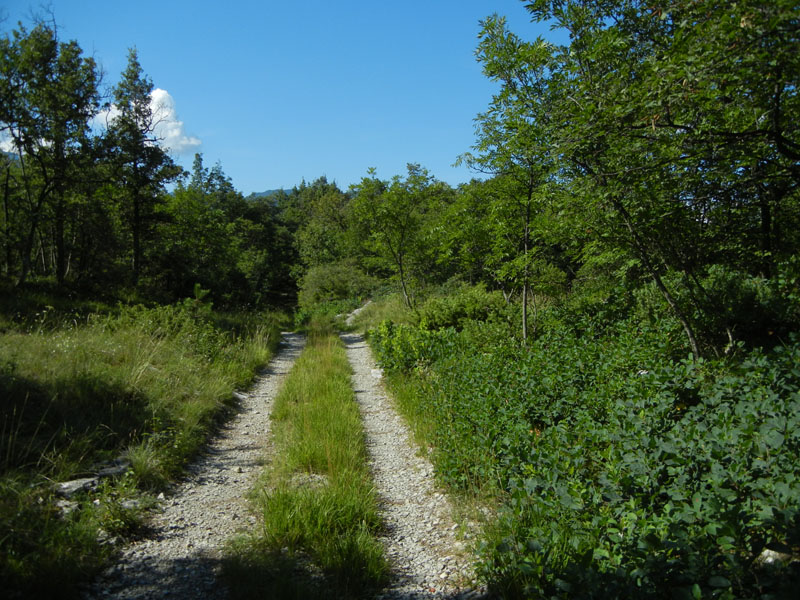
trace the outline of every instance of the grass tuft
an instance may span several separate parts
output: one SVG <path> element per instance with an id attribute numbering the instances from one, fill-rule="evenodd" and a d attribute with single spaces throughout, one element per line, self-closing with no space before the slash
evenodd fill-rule
<path id="1" fill-rule="evenodd" d="M 325 598 L 360 598 L 380 588 L 387 581 L 389 569 L 377 537 L 382 528 L 375 491 L 370 477 L 360 415 L 350 383 L 351 372 L 342 343 L 327 322 L 311 322 L 307 346 L 288 377 L 273 406 L 274 459 L 253 494 L 253 501 L 263 519 L 260 532 L 231 545 L 225 569 L 235 598 L 253 597 L 255 593 L 278 598 L 298 598 L 313 595 Z"/>

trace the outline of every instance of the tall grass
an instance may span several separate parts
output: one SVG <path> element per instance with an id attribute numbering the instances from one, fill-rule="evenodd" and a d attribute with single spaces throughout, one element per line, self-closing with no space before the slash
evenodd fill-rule
<path id="1" fill-rule="evenodd" d="M 236 598 L 254 597 L 301 598 L 311 595 L 335 598 L 355 598 L 377 589 L 387 579 L 388 569 L 380 543 L 374 538 L 381 528 L 375 493 L 367 466 L 367 457 L 360 417 L 350 382 L 351 371 L 341 342 L 328 326 L 312 321 L 307 345 L 276 399 L 272 414 L 274 442 L 273 460 L 253 494 L 253 500 L 263 519 L 260 532 L 232 545 L 225 569 Z"/>
<path id="2" fill-rule="evenodd" d="M 0 577 L 9 591 L 44 596 L 56 593 L 67 596 L 112 553 L 115 539 L 120 539 L 136 528 L 138 508 L 122 509 L 122 500 L 138 498 L 141 506 L 148 504 L 142 490 L 161 490 L 205 441 L 217 422 L 233 407 L 232 390 L 247 385 L 258 366 L 266 363 L 278 338 L 278 318 L 274 315 L 223 318 L 203 308 L 185 304 L 151 309 L 137 307 L 117 309 L 116 314 L 69 315 L 53 310 L 40 311 L 39 316 L 6 317 L 8 325 L 0 335 L 0 506 Z M 104 482 L 96 492 L 80 494 L 68 515 L 59 510 L 52 483 L 93 474 L 100 463 L 126 457 L 132 465 L 126 476 Z"/>

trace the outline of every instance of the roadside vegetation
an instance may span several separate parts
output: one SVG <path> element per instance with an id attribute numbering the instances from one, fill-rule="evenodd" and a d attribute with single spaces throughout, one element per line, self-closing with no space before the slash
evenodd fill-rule
<path id="1" fill-rule="evenodd" d="M 376 538 L 382 526 L 378 511 L 376 494 L 371 480 L 360 415 L 350 381 L 351 371 L 342 343 L 327 320 L 313 320 L 309 327 L 307 344 L 276 398 L 272 411 L 273 446 L 268 457 L 269 464 L 252 495 L 252 502 L 260 517 L 260 524 L 254 534 L 238 540 L 231 545 L 225 567 L 226 577 L 235 598 L 269 597 L 282 598 L 361 598 L 377 590 L 387 581 L 388 567 L 381 544 Z"/>
<path id="2" fill-rule="evenodd" d="M 335 320 L 370 301 L 351 326 L 364 329 L 418 438 L 431 450 L 440 480 L 497 508 L 480 541 L 480 572 L 491 589 L 511 598 L 791 598 L 800 583 L 800 33 L 796 0 L 691 1 L 537 0 L 524 2 L 532 18 L 570 33 L 563 46 L 521 38 L 496 14 L 483 20 L 475 55 L 495 92 L 475 120 L 476 144 L 458 159 L 482 177 L 452 188 L 416 163 L 387 180 L 371 169 L 346 191 L 324 177 L 266 197 L 243 198 L 218 165 L 208 170 L 198 154 L 190 174 L 179 169 L 153 138 L 148 81 L 134 52 L 111 96 L 120 115 L 100 132 L 90 125 L 102 112 L 99 71 L 74 42 L 61 42 L 52 26 L 20 27 L 0 39 L 0 126 L 14 150 L 0 155 L 0 307 L 0 391 L 9 399 L 2 409 L 2 574 L 16 585 L 71 585 L 110 550 L 98 538 L 122 536 L 136 526 L 135 514 L 112 501 L 163 488 L 223 412 L 232 389 L 246 382 L 276 336 L 261 329 L 264 312 L 275 306 L 295 308 L 295 327 Z M 349 381 L 337 344 L 314 327 L 298 381 L 276 409 L 276 435 L 281 445 L 255 501 L 264 516 L 264 532 L 235 546 L 228 573 L 263 567 L 263 577 L 241 583 L 269 591 L 296 568 L 305 576 L 282 594 L 325 593 L 312 576 L 324 572 L 344 595 L 378 584 L 385 573 L 369 539 L 377 524 L 362 471 L 310 443 L 340 426 L 329 417 L 321 433 L 298 438 L 317 406 L 300 392 L 307 386 L 332 401 L 337 420 L 350 421 Z M 98 505 L 86 493 L 68 516 L 56 506 L 49 482 L 83 474 L 123 454 L 132 462 L 128 475 L 102 483 Z M 224 319 L 208 309 L 209 301 L 232 312 Z M 353 441 L 351 461 L 364 463 L 362 449 Z M 323 365 L 332 383 L 315 380 Z"/>
<path id="3" fill-rule="evenodd" d="M 456 492 L 497 500 L 503 508 L 488 526 L 481 546 L 480 569 L 485 580 L 504 597 L 728 597 L 793 597 L 798 575 L 795 561 L 800 545 L 800 464 L 797 459 L 800 448 L 800 341 L 793 335 L 770 350 L 756 349 L 728 358 L 695 361 L 685 356 L 678 323 L 566 310 L 559 307 L 545 311 L 538 338 L 523 346 L 502 311 L 486 321 L 462 321 L 437 330 L 386 321 L 369 331 L 371 342 L 399 402 L 432 452 L 438 476 Z"/>
<path id="4" fill-rule="evenodd" d="M 179 304 L 147 308 L 140 305 L 95 312 L 98 306 L 71 302 L 72 311 L 62 313 L 48 304 L 33 312 L 28 304 L 7 312 L 0 340 L 0 437 L 3 446 L 0 452 L 0 577 L 11 594 L 67 597 L 76 593 L 76 588 L 111 557 L 119 543 L 137 532 L 144 509 L 153 504 L 154 495 L 164 490 L 235 405 L 233 391 L 247 387 L 257 369 L 268 361 L 278 340 L 280 317 L 276 314 L 218 314 L 197 298 Z M 102 468 L 121 467 L 115 476 L 101 479 L 95 487 L 64 498 L 56 494 L 57 483 L 95 476 Z M 30 313 L 20 320 L 14 314 Z"/>

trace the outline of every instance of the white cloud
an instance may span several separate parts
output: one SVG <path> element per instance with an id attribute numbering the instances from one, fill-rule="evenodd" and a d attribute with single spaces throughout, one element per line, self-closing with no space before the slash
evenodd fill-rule
<path id="1" fill-rule="evenodd" d="M 187 135 L 183 121 L 179 120 L 175 108 L 174 100 L 168 92 L 160 88 L 156 88 L 151 93 L 151 108 L 157 123 L 155 132 L 161 141 L 162 146 L 178 154 L 188 154 L 198 149 L 202 143 L 198 137 Z"/>
<path id="2" fill-rule="evenodd" d="M 201 146 L 202 142 L 199 138 L 186 134 L 184 122 L 178 119 L 174 100 L 168 92 L 160 88 L 156 88 L 151 93 L 150 107 L 156 124 L 154 133 L 159 140 L 159 144 L 164 148 L 178 154 L 189 154 L 195 151 Z M 111 105 L 109 109 L 103 111 L 94 118 L 94 126 L 104 128 L 119 115 L 119 110 L 115 105 Z"/>
<path id="3" fill-rule="evenodd" d="M 116 106 L 112 104 L 109 108 L 98 113 L 91 121 L 91 126 L 96 129 L 104 129 L 121 113 Z"/>
<path id="4" fill-rule="evenodd" d="M 0 132 L 0 151 L 11 153 L 12 152 L 16 152 L 16 147 L 10 137 L 6 132 Z"/>

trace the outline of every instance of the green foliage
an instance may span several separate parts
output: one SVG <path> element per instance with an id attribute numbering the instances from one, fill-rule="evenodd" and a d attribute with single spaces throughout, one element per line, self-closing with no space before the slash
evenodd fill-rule
<path id="1" fill-rule="evenodd" d="M 370 342 L 377 353 L 381 366 L 389 370 L 408 371 L 417 368 L 423 369 L 439 356 L 444 349 L 441 343 L 455 332 L 452 328 L 437 332 L 419 328 L 412 325 L 397 325 L 387 320 L 380 323 L 378 327 L 369 331 Z"/>
<path id="2" fill-rule="evenodd" d="M 59 42 L 56 28 L 39 22 L 29 33 L 23 26 L 0 39 L 0 130 L 9 136 L 17 155 L 13 162 L 3 157 L 5 181 L 3 221 L 6 268 L 14 266 L 18 283 L 24 283 L 31 271 L 34 236 L 46 224 L 52 224 L 53 273 L 60 284 L 64 281 L 76 234 L 80 227 L 81 213 L 86 204 L 85 198 L 75 197 L 72 192 L 81 188 L 85 169 L 90 169 L 93 150 L 90 135 L 90 120 L 99 112 L 100 100 L 98 88 L 100 77 L 95 61 L 83 56 L 77 41 Z"/>
<path id="3" fill-rule="evenodd" d="M 100 76 L 93 58 L 85 57 L 76 41 L 60 42 L 56 25 L 38 23 L 30 32 L 22 26 L 0 37 L 0 128 L 10 139 L 15 154 L 0 153 L 2 205 L 0 212 L 0 279 L 22 286 L 46 277 L 54 280 L 62 291 L 80 287 L 82 292 L 123 295 L 128 292 L 167 304 L 189 295 L 195 282 L 210 290 L 218 305 L 259 307 L 292 304 L 296 284 L 289 275 L 297 258 L 292 237 L 273 199 L 244 200 L 218 165 L 206 169 L 197 154 L 190 183 L 185 185 L 182 172 L 162 146 L 158 131 L 161 115 L 151 107 L 152 81 L 144 74 L 135 49 L 129 52 L 127 66 L 112 91 L 114 110 L 107 114 L 105 127 L 97 127 L 101 110 L 98 88 Z M 165 185 L 179 180 L 174 190 L 168 193 Z"/>
<path id="4" fill-rule="evenodd" d="M 298 304 L 303 309 L 309 309 L 316 304 L 339 300 L 355 300 L 359 302 L 364 299 L 375 286 L 377 280 L 363 272 L 353 260 L 328 263 L 310 267 L 303 275 L 298 296 Z"/>
<path id="5" fill-rule="evenodd" d="M 506 305 L 500 292 L 488 292 L 484 286 L 464 286 L 462 289 L 453 294 L 442 297 L 434 297 L 426 301 L 419 310 L 421 328 L 432 330 L 450 327 L 461 329 L 465 321 L 485 321 L 491 317 L 500 315 L 504 312 Z"/>
<path id="6" fill-rule="evenodd" d="M 350 207 L 352 218 L 351 235 L 355 236 L 365 253 L 365 264 L 392 274 L 399 282 L 404 301 L 409 309 L 414 305 L 414 287 L 431 279 L 431 272 L 435 272 L 436 257 L 431 254 L 435 247 L 431 239 L 436 222 L 435 215 L 452 201 L 452 189 L 444 183 L 436 180 L 419 164 L 407 164 L 407 177 L 395 176 L 390 182 L 377 179 L 373 171 L 352 189 L 353 197 Z"/>
<path id="7" fill-rule="evenodd" d="M 796 547 L 798 543 L 798 494 L 800 483 L 797 457 L 798 347 L 793 345 L 766 356 L 756 352 L 736 367 L 684 361 L 626 383 L 619 398 L 601 418 L 581 406 L 572 417 L 545 429 L 533 441 L 530 458 L 523 471 L 509 480 L 510 503 L 486 549 L 494 553 L 485 567 L 509 594 L 538 593 L 572 597 L 580 589 L 587 597 L 602 589 L 605 597 L 644 597 L 687 596 L 695 586 L 710 597 L 760 597 L 768 593 L 787 598 L 797 574 L 782 566 L 762 567 L 757 559 L 765 547 Z"/>
<path id="8" fill-rule="evenodd" d="M 56 584 L 61 594 L 68 595 L 110 557 L 117 543 L 131 534 L 138 521 L 138 510 L 121 508 L 121 501 L 141 497 L 144 490 L 162 489 L 203 444 L 230 405 L 233 389 L 247 385 L 258 367 L 265 363 L 277 340 L 278 318 L 266 314 L 226 315 L 212 312 L 198 287 L 196 297 L 177 305 L 149 308 L 138 306 L 118 309 L 118 314 L 79 315 L 83 309 L 73 304 L 65 315 L 51 308 L 36 319 L 13 323 L 14 327 L 0 334 L 0 519 L 0 538 L 4 540 L 0 560 L 0 574 L 8 591 L 51 596 Z M 51 484 L 97 471 L 97 464 L 126 457 L 132 465 L 126 475 L 78 497 L 79 507 L 71 514 L 61 516 Z"/>
<path id="9" fill-rule="evenodd" d="M 77 597 L 82 585 L 115 555 L 115 540 L 138 533 L 142 523 L 142 509 L 151 504 L 144 499 L 139 500 L 141 508 L 124 508 L 120 500 L 140 498 L 127 476 L 111 485 L 105 484 L 90 496 L 83 494 L 76 498 L 74 511 L 63 515 L 56 506 L 56 499 L 52 491 L 41 486 L 32 487 L 21 479 L 4 476 L 0 478 L 0 533 L 4 541 L 0 557 L 0 577 L 4 583 L 5 593 L 12 597 Z M 98 535 L 102 532 L 104 542 L 98 541 Z"/>
<path id="10" fill-rule="evenodd" d="M 362 309 L 353 319 L 353 328 L 366 332 L 378 326 L 381 322 L 388 320 L 394 323 L 418 323 L 418 314 L 408 309 L 400 293 L 389 293 L 377 297 L 366 305 L 361 307 Z"/>
<path id="11" fill-rule="evenodd" d="M 731 362 L 682 359 L 677 330 L 627 321 L 610 323 L 556 313 L 548 316 L 546 329 L 525 348 L 509 338 L 507 325 L 469 323 L 460 334 L 451 329 L 436 332 L 385 323 L 372 333 L 371 343 L 386 370 L 416 374 L 402 389 L 411 390 L 412 414 L 426 425 L 438 474 L 451 485 L 465 490 L 495 490 L 505 504 L 483 543 L 481 570 L 491 585 L 506 597 L 668 597 L 701 594 L 711 597 L 759 597 L 768 593 L 786 596 L 798 580 L 792 568 L 756 560 L 766 547 L 796 550 L 800 544 L 800 466 L 798 462 L 800 390 L 800 345 L 794 340 L 769 352 L 754 351 Z"/>

